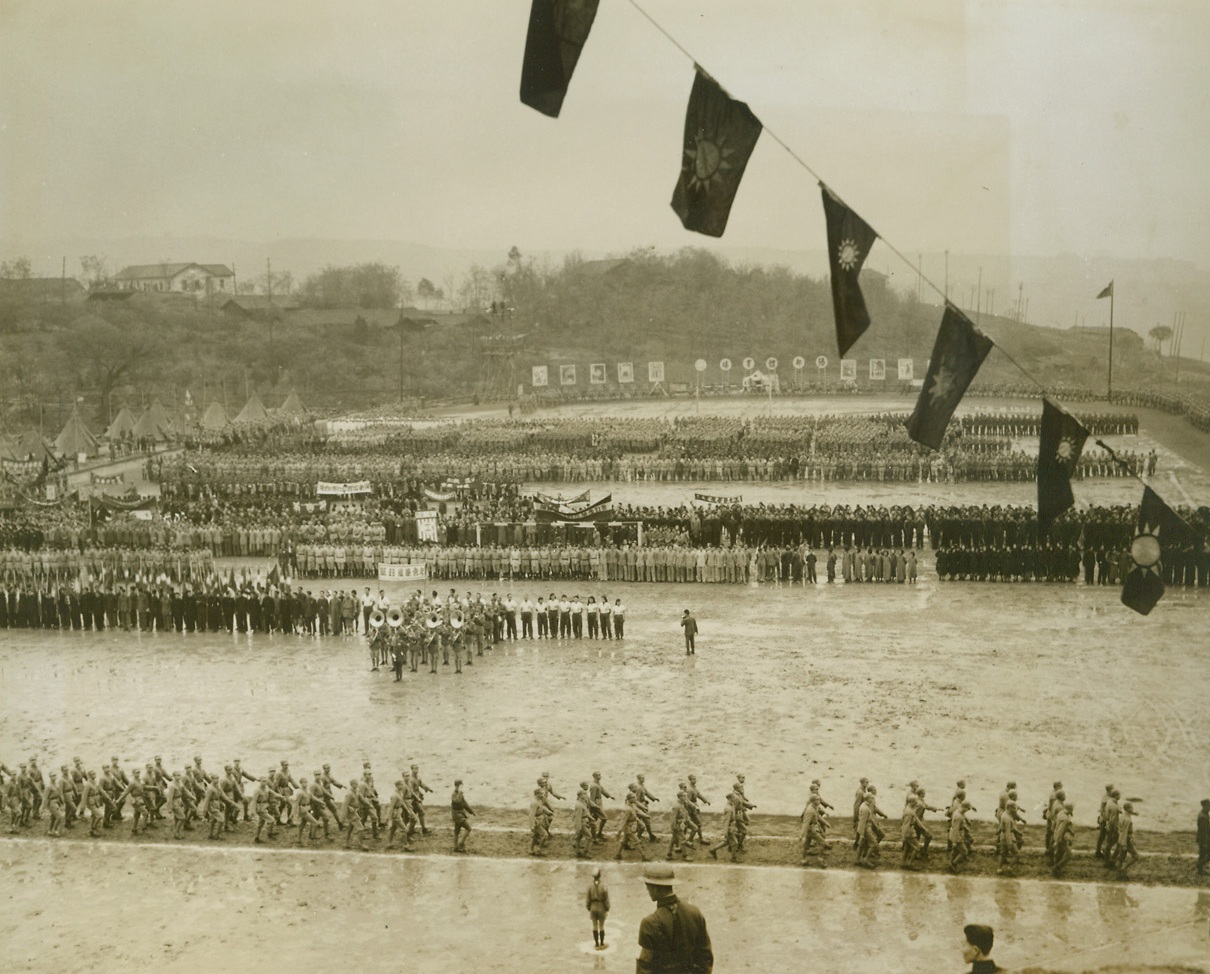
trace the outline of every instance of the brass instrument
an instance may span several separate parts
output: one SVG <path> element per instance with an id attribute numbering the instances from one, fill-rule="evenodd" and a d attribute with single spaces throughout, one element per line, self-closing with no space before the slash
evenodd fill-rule
<path id="1" fill-rule="evenodd" d="M 465 619 L 462 610 L 456 610 L 451 613 L 450 620 L 451 627 L 455 629 L 459 629 L 463 627 L 465 623 Z"/>
<path id="2" fill-rule="evenodd" d="M 387 620 L 381 610 L 375 609 L 372 613 L 369 620 L 371 626 L 376 629 L 381 628 Z"/>
<path id="3" fill-rule="evenodd" d="M 425 624 L 428 629 L 433 630 L 438 628 L 441 626 L 442 622 L 440 614 L 436 612 L 432 612 L 428 617 Z"/>
<path id="4" fill-rule="evenodd" d="M 397 628 L 403 624 L 403 614 L 399 608 L 394 607 L 389 610 L 386 618 L 387 624 L 392 628 Z"/>

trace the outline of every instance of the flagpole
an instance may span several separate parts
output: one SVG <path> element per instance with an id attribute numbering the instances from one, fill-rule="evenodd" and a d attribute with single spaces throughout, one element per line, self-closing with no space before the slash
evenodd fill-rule
<path id="1" fill-rule="evenodd" d="M 1109 345 L 1107 387 L 1107 398 L 1109 403 L 1112 403 L 1112 376 L 1113 354 L 1113 336 L 1114 306 L 1115 294 L 1112 288 L 1110 294 Z"/>

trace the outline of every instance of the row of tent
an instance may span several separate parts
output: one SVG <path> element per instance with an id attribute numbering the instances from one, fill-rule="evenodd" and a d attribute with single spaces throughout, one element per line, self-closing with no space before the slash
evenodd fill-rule
<path id="1" fill-rule="evenodd" d="M 53 444 L 53 451 L 36 430 L 0 437 L 0 460 L 23 462 L 49 460 L 55 455 L 69 457 L 97 455 L 100 451 L 100 439 L 87 427 L 76 406 Z M 211 402 L 199 421 L 200 428 L 209 431 L 221 430 L 231 426 L 263 424 L 278 419 L 303 418 L 308 413 L 295 391 L 291 391 L 281 406 L 271 414 L 254 391 L 238 415 L 233 420 L 218 401 Z M 162 442 L 168 439 L 178 430 L 178 425 L 158 400 L 136 417 L 127 406 L 122 408 L 104 433 L 104 439 L 113 442 L 127 438 Z"/>

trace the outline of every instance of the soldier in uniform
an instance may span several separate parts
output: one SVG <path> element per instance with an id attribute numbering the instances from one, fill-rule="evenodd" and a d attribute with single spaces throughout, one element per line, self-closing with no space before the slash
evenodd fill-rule
<path id="1" fill-rule="evenodd" d="M 647 860 L 646 852 L 638 838 L 641 832 L 640 817 L 641 812 L 635 792 L 631 788 L 626 795 L 622 821 L 617 834 L 619 846 L 615 856 L 615 860 L 621 860 L 623 851 L 637 849 L 643 860 Z"/>
<path id="2" fill-rule="evenodd" d="M 713 954 L 705 919 L 697 908 L 686 902 L 679 901 L 673 892 L 674 872 L 670 865 L 653 864 L 645 867 L 643 879 L 650 897 L 656 905 L 656 910 L 641 921 L 638 936 L 640 951 L 635 970 L 637 974 L 662 974 L 667 971 L 682 974 L 713 974 Z"/>
<path id="3" fill-rule="evenodd" d="M 1196 820 L 1197 830 L 1198 854 L 1196 870 L 1199 876 L 1205 874 L 1207 864 L 1210 864 L 1210 799 L 1202 799 L 1201 808 Z"/>
<path id="4" fill-rule="evenodd" d="M 1128 868 L 1140 859 L 1136 850 L 1133 840 L 1134 824 L 1133 826 L 1134 808 L 1132 802 L 1126 801 L 1122 806 L 1117 826 L 1118 836 L 1115 859 L 1115 864 L 1121 877 L 1126 878 Z"/>
<path id="5" fill-rule="evenodd" d="M 697 780 L 695 775 L 691 774 L 688 777 L 688 785 L 686 789 L 686 806 L 689 813 L 691 826 L 689 834 L 689 840 L 691 844 L 695 835 L 700 842 L 705 843 L 702 827 L 701 814 L 697 803 L 710 804 L 697 787 Z"/>
<path id="6" fill-rule="evenodd" d="M 540 856 L 545 854 L 543 850 L 550 839 L 548 814 L 553 816 L 553 811 L 546 802 L 544 790 L 540 787 L 534 788 L 529 813 L 529 823 L 531 838 L 531 847 L 529 852 L 530 856 Z"/>
<path id="7" fill-rule="evenodd" d="M 462 790 L 462 779 L 457 779 L 454 784 L 454 789 L 451 796 L 451 810 L 454 829 L 454 852 L 466 853 L 465 843 L 471 831 L 469 820 L 468 816 L 475 816 L 474 811 L 464 797 Z"/>
<path id="8" fill-rule="evenodd" d="M 1112 800 L 1113 784 L 1107 784 L 1099 806 L 1097 822 L 1098 828 L 1098 839 L 1094 856 L 1099 859 L 1104 859 L 1104 849 L 1107 837 L 1106 807 L 1108 802 Z"/>
<path id="9" fill-rule="evenodd" d="M 273 791 L 267 776 L 259 778 L 252 797 L 252 806 L 255 812 L 257 826 L 254 838 L 255 844 L 264 841 L 261 837 L 262 832 L 268 825 L 268 839 L 276 838 L 277 819 L 274 810 L 276 801 L 288 801 L 288 797 L 280 795 Z"/>
<path id="10" fill-rule="evenodd" d="M 822 800 L 818 793 L 812 792 L 801 816 L 801 829 L 802 847 L 801 864 L 806 866 L 809 862 L 809 857 L 814 854 L 814 846 L 819 845 L 819 854 L 826 855 L 827 850 L 821 806 Z"/>
<path id="11" fill-rule="evenodd" d="M 737 839 L 738 835 L 737 823 L 738 811 L 738 797 L 734 791 L 726 795 L 726 805 L 723 812 L 722 827 L 722 841 L 708 851 L 712 859 L 717 859 L 717 852 L 724 848 L 728 849 L 732 862 L 737 862 L 738 843 Z"/>
<path id="12" fill-rule="evenodd" d="M 417 822 L 420 826 L 422 834 L 429 834 L 426 824 L 423 801 L 424 794 L 433 792 L 420 778 L 417 764 L 412 764 L 410 768 L 409 784 L 413 799 L 413 811 Z"/>
<path id="13" fill-rule="evenodd" d="M 601 783 L 601 774 L 599 771 L 592 774 L 592 780 L 589 786 L 589 808 L 595 823 L 594 836 L 595 841 L 604 841 L 604 830 L 607 823 L 607 819 L 602 800 L 606 798 L 612 800 L 613 796 L 606 791 Z"/>
<path id="14" fill-rule="evenodd" d="M 948 833 L 949 868 L 952 873 L 957 874 L 960 865 L 969 858 L 969 846 L 968 842 L 969 828 L 966 817 L 966 812 L 970 810 L 970 803 L 963 801 L 951 810 Z"/>
<path id="15" fill-rule="evenodd" d="M 414 826 L 410 798 L 406 789 L 406 782 L 401 778 L 396 781 L 394 791 L 389 802 L 388 813 L 390 825 L 388 836 L 387 849 L 395 848 L 395 837 L 398 831 L 403 833 L 403 847 L 405 851 L 411 851 L 411 836 Z"/>
<path id="16" fill-rule="evenodd" d="M 345 848 L 350 849 L 354 830 L 358 833 L 360 851 L 367 851 L 365 818 L 367 811 L 371 811 L 365 798 L 361 793 L 359 782 L 355 779 L 351 779 L 344 798 Z M 315 830 L 316 820 L 311 815 L 312 827 L 312 838 L 315 838 Z"/>
<path id="17" fill-rule="evenodd" d="M 1065 802 L 1056 809 L 1053 818 L 1053 863 L 1052 872 L 1055 877 L 1060 876 L 1063 869 L 1070 860 L 1073 834 L 1072 815 L 1074 808 L 1073 803 Z"/>
<path id="18" fill-rule="evenodd" d="M 57 772 L 51 771 L 49 777 L 49 783 L 45 796 L 45 803 L 49 816 L 47 836 L 61 836 L 64 817 L 65 800 L 63 787 L 63 783 L 58 780 Z"/>
<path id="19" fill-rule="evenodd" d="M 670 826 L 670 840 L 666 858 L 670 860 L 678 856 L 683 860 L 688 860 L 689 856 L 686 847 L 686 833 L 693 827 L 686 807 L 685 792 L 681 790 L 673 807 Z"/>
<path id="20" fill-rule="evenodd" d="M 590 841 L 592 834 L 592 816 L 589 808 L 588 789 L 588 782 L 582 782 L 576 796 L 576 800 L 572 814 L 573 846 L 577 858 L 587 858 L 590 850 Z"/>
<path id="21" fill-rule="evenodd" d="M 650 793 L 646 787 L 644 775 L 640 773 L 636 777 L 636 781 L 631 787 L 635 794 L 641 813 L 641 823 L 645 825 L 649 841 L 654 842 L 658 840 L 651 828 L 651 822 L 648 810 L 650 802 L 657 802 L 661 801 Z"/>
<path id="22" fill-rule="evenodd" d="M 604 926 L 605 920 L 610 909 L 610 905 L 608 888 L 601 882 L 601 867 L 594 867 L 592 881 L 589 885 L 586 896 L 586 906 L 591 918 L 595 949 L 602 950 L 606 948 Z"/>

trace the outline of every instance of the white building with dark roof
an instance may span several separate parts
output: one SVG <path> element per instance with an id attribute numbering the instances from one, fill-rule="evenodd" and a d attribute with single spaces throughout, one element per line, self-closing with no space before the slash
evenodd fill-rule
<path id="1" fill-rule="evenodd" d="M 200 293 L 234 293 L 234 273 L 226 264 L 160 263 L 159 264 L 127 266 L 110 280 L 110 285 L 117 289 L 139 291 Z"/>

